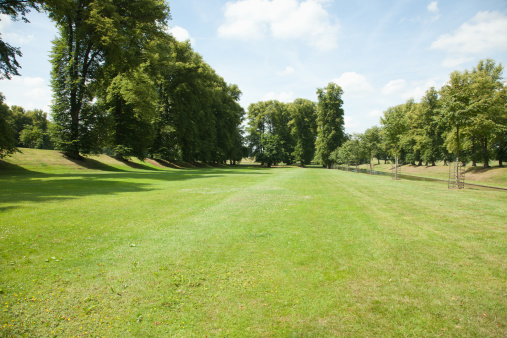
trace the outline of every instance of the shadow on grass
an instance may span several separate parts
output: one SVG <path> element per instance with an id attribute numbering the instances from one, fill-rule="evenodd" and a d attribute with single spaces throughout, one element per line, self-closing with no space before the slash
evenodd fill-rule
<path id="1" fill-rule="evenodd" d="M 465 172 L 468 173 L 481 174 L 498 171 L 505 170 L 505 167 L 494 166 L 488 167 L 490 168 L 485 168 L 481 166 L 470 166 L 468 167 L 467 167 Z"/>
<path id="2" fill-rule="evenodd" d="M 127 172 L 127 171 L 120 168 L 117 168 L 96 160 L 88 158 L 83 158 L 85 159 L 78 160 L 65 156 L 66 159 L 71 162 L 77 165 L 86 169 L 95 170 L 105 171 L 110 172 Z"/>
<path id="3" fill-rule="evenodd" d="M 33 173 L 33 172 L 22 167 L 5 161 L 0 159 L 0 174 L 10 174 L 15 173 L 19 174 L 26 173 Z"/>
<path id="4" fill-rule="evenodd" d="M 92 195 L 114 195 L 129 192 L 145 192 L 160 189 L 159 185 L 154 181 L 181 181 L 195 179 L 206 179 L 230 175 L 270 174 L 268 169 L 261 172 L 256 171 L 252 173 L 252 168 L 207 168 L 200 168 L 180 170 L 170 170 L 156 169 L 133 171 L 127 171 L 113 167 L 91 159 L 83 161 L 76 161 L 81 165 L 85 164 L 87 169 L 102 169 L 102 171 L 92 171 L 82 172 L 70 171 L 66 173 L 44 173 L 27 170 L 19 166 L 3 161 L 0 164 L 1 169 L 0 174 L 0 212 L 22 207 L 18 204 L 25 202 L 42 202 L 74 199 Z"/>

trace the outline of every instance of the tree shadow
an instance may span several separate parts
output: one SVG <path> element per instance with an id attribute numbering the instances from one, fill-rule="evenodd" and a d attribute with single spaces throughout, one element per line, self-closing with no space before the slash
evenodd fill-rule
<path id="1" fill-rule="evenodd" d="M 143 163 L 139 163 L 133 162 L 127 159 L 119 160 L 112 156 L 108 156 L 112 159 L 118 160 L 120 162 L 130 168 L 138 170 L 155 171 L 160 171 L 161 169 L 153 167 L 151 167 Z"/>
<path id="2" fill-rule="evenodd" d="M 89 158 L 80 159 L 80 160 L 75 159 L 65 156 L 66 159 L 71 162 L 83 168 L 91 170 L 95 170 L 111 172 L 127 172 L 127 171 L 120 168 L 118 168 L 111 166 L 99 161 Z"/>
<path id="3" fill-rule="evenodd" d="M 33 173 L 33 172 L 22 167 L 18 165 L 16 165 L 0 159 L 0 175 L 5 174 L 9 175 L 14 174 L 18 174 Z"/>
<path id="4" fill-rule="evenodd" d="M 127 171 L 108 166 L 94 160 L 86 159 L 86 168 L 99 168 L 108 169 L 102 171 L 55 173 L 44 173 L 27 170 L 19 166 L 2 161 L 1 165 L 6 167 L 0 173 L 0 213 L 16 208 L 22 207 L 22 202 L 31 202 L 35 203 L 53 201 L 74 199 L 94 195 L 115 195 L 128 192 L 145 192 L 160 189 L 158 183 L 149 181 L 179 181 L 197 179 L 206 179 L 229 175 L 247 175 L 252 174 L 251 170 L 240 170 L 243 168 L 212 168 L 177 170 L 153 170 Z M 256 172 L 253 174 L 269 174 L 269 169 L 262 172 Z"/>
<path id="5" fill-rule="evenodd" d="M 486 168 L 479 166 L 468 166 L 465 171 L 466 173 L 481 174 L 489 172 L 498 171 L 499 171 L 506 168 L 505 167 L 493 166 Z"/>

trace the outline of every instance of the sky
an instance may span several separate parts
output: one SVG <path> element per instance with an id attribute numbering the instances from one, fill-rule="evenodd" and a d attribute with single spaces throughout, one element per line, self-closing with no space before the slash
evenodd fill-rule
<path id="1" fill-rule="evenodd" d="M 344 91 L 345 128 L 347 133 L 360 133 L 372 126 L 380 124 L 380 117 L 387 108 L 405 102 L 412 97 L 417 103 L 430 87 L 438 89 L 448 81 L 450 72 L 474 68 L 479 60 L 489 58 L 507 66 L 507 0 L 450 0 L 444 1 L 404 0 L 175 0 L 169 2 L 171 13 L 168 30 L 179 40 L 190 40 L 193 48 L 228 83 L 238 85 L 243 94 L 240 103 L 247 111 L 249 104 L 274 99 L 285 102 L 300 98 L 317 101 L 316 91 L 331 82 L 337 83 Z M 30 23 L 11 22 L 9 17 L 0 16 L 0 32 L 3 40 L 21 48 L 24 57 L 19 58 L 21 75 L 9 80 L 0 80 L 0 91 L 5 95 L 7 105 L 18 105 L 28 109 L 42 109 L 49 113 L 51 100 L 49 55 L 52 41 L 57 35 L 57 29 L 45 14 L 29 13 Z"/>

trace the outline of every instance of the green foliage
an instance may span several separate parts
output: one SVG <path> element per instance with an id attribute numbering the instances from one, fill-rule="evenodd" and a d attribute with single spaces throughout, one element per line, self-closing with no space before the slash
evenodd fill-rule
<path id="1" fill-rule="evenodd" d="M 384 141 L 390 148 L 395 156 L 396 158 L 399 154 L 400 142 L 405 133 L 408 129 L 408 123 L 406 115 L 407 109 L 407 105 L 403 104 L 397 106 L 388 108 L 384 113 L 384 115 L 381 119 L 381 123 L 383 127 L 382 132 L 382 136 Z M 411 104 L 409 103 L 408 108 Z"/>
<path id="2" fill-rule="evenodd" d="M 359 136 L 361 140 L 362 147 L 369 164 L 370 164 L 370 169 L 372 169 L 372 160 L 375 155 L 378 159 L 381 151 L 382 138 L 381 137 L 381 129 L 377 125 L 366 130 L 363 134 Z"/>
<path id="3" fill-rule="evenodd" d="M 13 116 L 8 106 L 4 102 L 5 98 L 1 92 L 0 95 L 0 159 L 1 159 L 13 153 L 17 150 L 16 147 L 15 132 L 11 125 Z"/>
<path id="4" fill-rule="evenodd" d="M 26 111 L 21 107 L 17 106 L 12 106 L 11 109 L 13 117 L 12 118 L 13 122 L 12 122 L 15 132 L 15 137 L 17 141 L 17 146 L 22 147 L 45 149 L 53 149 L 53 144 L 51 140 L 50 130 L 52 124 L 48 119 L 47 114 L 38 109 Z"/>
<path id="5" fill-rule="evenodd" d="M 441 90 L 442 112 L 443 119 L 453 131 L 454 135 L 446 137 L 448 141 L 453 141 L 447 143 L 448 149 L 454 151 L 459 158 L 462 147 L 471 154 L 471 158 L 477 160 L 476 154 L 479 150 L 485 167 L 489 167 L 491 145 L 496 136 L 503 133 L 507 127 L 507 93 L 502 78 L 503 66 L 495 64 L 493 60 L 486 59 L 480 61 L 473 71 L 453 72 L 449 81 Z"/>
<path id="6" fill-rule="evenodd" d="M 308 164 L 313 160 L 315 152 L 315 143 L 317 135 L 316 114 L 316 105 L 314 102 L 304 99 L 296 99 L 293 103 L 289 105 L 289 110 L 291 117 L 289 124 L 292 136 L 295 142 L 294 153 L 293 151 L 294 160 L 300 162 L 303 167 Z"/>
<path id="7" fill-rule="evenodd" d="M 111 82 L 107 89 L 107 95 L 105 105 L 108 109 L 108 114 L 113 122 L 110 147 L 115 150 L 115 154 L 119 159 L 128 158 L 134 156 L 141 160 L 146 157 L 147 149 L 151 145 L 154 135 L 151 123 L 156 113 L 156 92 L 153 83 L 146 73 L 141 69 L 123 74 L 117 75 Z"/>
<path id="8" fill-rule="evenodd" d="M 331 156 L 334 163 L 350 165 L 359 165 L 367 160 L 368 153 L 363 139 L 364 135 L 354 134 L 339 147 L 334 151 L 333 151 Z"/>
<path id="9" fill-rule="evenodd" d="M 292 164 L 295 160 L 294 155 L 295 143 L 293 134 L 291 131 L 291 114 L 290 105 L 274 100 L 250 104 L 248 110 L 248 118 L 249 132 L 248 141 L 251 154 L 255 157 L 257 162 L 265 163 L 269 165 L 281 162 L 288 164 Z M 264 153 L 268 150 L 265 147 L 267 143 L 270 147 L 268 156 Z"/>
<path id="10" fill-rule="evenodd" d="M 330 154 L 341 145 L 345 138 L 344 127 L 344 112 L 342 107 L 343 101 L 341 97 L 343 93 L 342 88 L 334 83 L 329 83 L 327 87 L 317 89 L 318 98 L 317 109 L 317 129 L 316 152 L 316 158 L 318 162 L 325 166 L 330 167 L 333 161 Z"/>
<path id="11" fill-rule="evenodd" d="M 52 79 L 52 88 L 56 98 L 52 108 L 53 118 L 60 128 L 60 144 L 69 157 L 80 158 L 80 152 L 86 154 L 96 148 L 97 144 L 89 132 L 98 119 L 92 104 L 97 95 L 96 91 L 108 87 L 107 83 L 100 83 L 100 80 L 110 81 L 124 70 L 132 69 L 142 61 L 140 56 L 146 46 L 153 38 L 161 33 L 169 16 L 169 9 L 163 1 L 155 0 L 125 1 L 110 2 L 99 0 L 48 0 L 45 5 L 49 15 L 60 29 L 60 36 L 54 40 L 51 58 L 53 64 Z"/>
<path id="12" fill-rule="evenodd" d="M 152 156 L 168 160 L 181 159 L 189 162 L 196 161 L 219 163 L 223 163 L 227 160 L 238 163 L 242 157 L 242 147 L 241 124 L 244 112 L 239 103 L 241 92 L 237 86 L 227 84 L 209 65 L 205 63 L 200 55 L 193 50 L 188 42 L 179 42 L 170 36 L 163 36 L 151 44 L 147 56 L 146 68 L 154 82 L 157 94 L 158 112 L 153 120 L 153 124 L 155 132 L 154 141 L 150 149 Z"/>

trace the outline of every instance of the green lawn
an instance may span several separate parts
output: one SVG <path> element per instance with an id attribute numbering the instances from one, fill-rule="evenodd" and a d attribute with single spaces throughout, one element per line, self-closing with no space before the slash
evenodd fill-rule
<path id="1" fill-rule="evenodd" d="M 393 181 L 388 177 L 373 176 L 321 169 L 240 167 L 236 168 L 166 169 L 147 166 L 143 168 L 109 167 L 110 171 L 66 169 L 56 170 L 13 167 L 0 173 L 0 336 L 105 336 L 109 337 L 212 336 L 439 336 L 507 336 L 507 193 L 502 191 L 471 190 L 447 190 L 447 184 L 426 182 Z"/>

